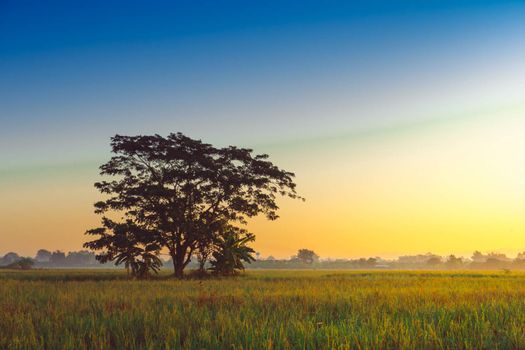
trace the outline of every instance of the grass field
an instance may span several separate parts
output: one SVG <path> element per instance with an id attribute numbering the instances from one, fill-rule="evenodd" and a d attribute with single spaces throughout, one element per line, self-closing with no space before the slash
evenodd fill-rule
<path id="1" fill-rule="evenodd" d="M 176 348 L 191 349 L 290 349 L 405 348 L 409 349 L 458 348 L 492 349 L 525 348 L 525 274 L 518 272 L 431 272 L 253 271 L 234 279 L 175 281 L 163 276 L 153 281 L 129 281 L 122 273 L 111 271 L 0 271 L 0 349 L 172 349 Z"/>

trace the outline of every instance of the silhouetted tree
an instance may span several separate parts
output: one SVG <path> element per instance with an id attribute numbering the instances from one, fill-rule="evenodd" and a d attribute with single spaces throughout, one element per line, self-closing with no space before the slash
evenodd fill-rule
<path id="1" fill-rule="evenodd" d="M 214 249 L 212 242 L 208 239 L 202 239 L 197 241 L 196 248 L 197 253 L 196 254 L 196 258 L 198 262 L 198 269 L 200 273 L 205 274 L 206 272 L 206 264 L 211 256 L 213 252 L 213 247 Z"/>
<path id="2" fill-rule="evenodd" d="M 5 254 L 3 258 L 1 259 L 0 260 L 0 265 L 4 265 L 3 266 L 12 264 L 21 259 L 21 258 L 17 253 L 13 252 L 8 252 L 10 253 Z"/>
<path id="3" fill-rule="evenodd" d="M 32 268 L 34 264 L 34 263 L 33 259 L 25 257 L 26 258 L 21 258 L 18 260 L 8 265 L 7 268 L 13 269 L 28 270 Z"/>
<path id="4" fill-rule="evenodd" d="M 52 254 L 51 252 L 45 249 L 40 249 L 39 251 L 38 249 L 35 259 L 39 262 L 49 262 L 51 258 Z"/>
<path id="5" fill-rule="evenodd" d="M 252 254 L 256 252 L 246 244 L 250 242 L 254 241 L 254 236 L 244 230 L 238 229 L 234 227 L 230 227 L 228 231 L 224 233 L 224 236 L 218 238 L 215 243 L 216 249 L 213 253 L 213 259 L 211 262 L 211 269 L 215 274 L 226 275 L 233 275 L 239 270 L 243 270 L 244 266 L 243 262 L 249 263 L 255 261 L 255 259 Z"/>
<path id="6" fill-rule="evenodd" d="M 375 258 L 367 258 L 369 259 L 363 258 L 361 258 L 355 261 L 356 265 L 360 268 L 370 268 L 375 267 L 377 263 L 377 259 Z"/>
<path id="7" fill-rule="evenodd" d="M 372 258 L 372 257 L 367 259 L 367 264 L 366 262 L 367 267 L 375 267 L 377 263 L 377 258 Z"/>
<path id="8" fill-rule="evenodd" d="M 493 252 L 491 252 L 487 254 L 487 259 L 491 259 L 501 261 L 510 261 L 513 259 L 508 258 L 505 254 L 501 253 Z"/>
<path id="9" fill-rule="evenodd" d="M 66 257 L 65 253 L 59 250 L 53 252 L 50 258 L 50 263 L 52 263 L 54 265 L 61 266 L 65 265 L 66 261 Z"/>
<path id="10" fill-rule="evenodd" d="M 66 264 L 69 266 L 87 266 L 92 265 L 95 261 L 96 263 L 95 254 L 89 251 L 84 250 L 82 251 L 77 251 L 69 252 L 67 256 L 66 257 Z"/>
<path id="11" fill-rule="evenodd" d="M 161 247 L 156 242 L 152 242 L 149 231 L 142 230 L 129 219 L 122 223 L 117 223 L 104 218 L 103 221 L 105 227 L 110 229 L 110 233 L 106 233 L 105 228 L 91 230 L 91 234 L 99 234 L 101 238 L 87 243 L 83 246 L 101 252 L 96 257 L 102 264 L 114 260 L 116 265 L 124 264 L 126 269 L 133 277 L 142 278 L 148 277 L 150 270 L 157 273 L 163 263 L 158 256 Z"/>
<path id="12" fill-rule="evenodd" d="M 448 267 L 455 268 L 462 266 L 463 262 L 463 260 L 462 259 L 457 257 L 454 255 L 450 255 L 447 260 L 446 263 Z"/>
<path id="13" fill-rule="evenodd" d="M 214 250 L 218 249 L 215 243 L 217 242 L 218 238 L 224 236 L 226 230 L 230 230 L 231 226 L 225 221 L 218 220 L 213 224 L 207 225 L 207 229 L 201 231 L 201 233 L 196 241 L 196 256 L 198 263 L 199 268 L 198 269 L 201 275 L 206 274 L 206 270 L 205 266 L 211 257 Z"/>
<path id="14" fill-rule="evenodd" d="M 519 252 L 516 257 L 516 260 L 525 260 L 525 252 Z"/>
<path id="15" fill-rule="evenodd" d="M 148 239 L 140 238 L 141 244 L 154 244 L 168 251 L 172 258 L 175 276 L 181 278 L 185 267 L 190 261 L 192 255 L 199 249 L 198 242 L 215 232 L 213 226 L 220 222 L 244 224 L 247 218 L 262 214 L 271 220 L 278 218 L 276 199 L 278 195 L 300 198 L 295 192 L 294 174 L 280 169 L 267 160 L 268 155 L 253 155 L 252 150 L 234 147 L 218 148 L 178 133 L 163 137 L 158 135 L 148 136 L 114 136 L 111 141 L 112 151 L 115 155 L 105 164 L 101 166 L 101 174 L 114 179 L 95 183 L 96 188 L 108 198 L 95 204 L 96 213 L 101 214 L 116 212 L 129 221 L 128 230 L 129 235 L 145 235 Z M 106 255 L 104 241 L 114 234 L 119 221 L 103 217 L 101 228 L 87 231 L 88 235 L 100 236 L 97 240 L 84 244 L 88 248 L 102 250 L 101 256 Z"/>
<path id="16" fill-rule="evenodd" d="M 483 255 L 480 251 L 475 251 L 472 256 L 471 258 L 473 262 L 478 263 L 485 262 L 487 259 L 487 257 Z"/>
<path id="17" fill-rule="evenodd" d="M 435 256 L 437 257 L 432 257 L 427 260 L 427 265 L 432 266 L 436 266 L 442 263 L 442 261 L 441 257 L 439 257 Z"/>
<path id="18" fill-rule="evenodd" d="M 311 264 L 319 259 L 319 257 L 313 250 L 305 249 L 299 249 L 297 255 L 297 259 L 304 263 Z"/>

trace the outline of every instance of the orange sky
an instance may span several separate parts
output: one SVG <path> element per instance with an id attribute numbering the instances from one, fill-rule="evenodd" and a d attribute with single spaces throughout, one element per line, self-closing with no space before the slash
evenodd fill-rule
<path id="1" fill-rule="evenodd" d="M 288 257 L 300 248 L 312 248 L 323 257 L 352 257 L 375 256 L 392 257 L 404 254 L 432 252 L 443 254 L 453 253 L 468 255 L 474 250 L 496 250 L 512 254 L 525 249 L 525 117 L 521 108 L 510 111 L 502 110 L 472 118 L 460 118 L 421 125 L 409 125 L 394 129 L 380 129 L 360 134 L 344 135 L 328 139 L 307 140 L 286 144 L 259 146 L 260 150 L 270 153 L 272 159 L 283 168 L 296 172 L 298 188 L 307 202 L 281 200 L 280 220 L 271 223 L 261 218 L 253 220 L 249 228 L 258 235 L 255 247 L 263 256 Z M 92 213 L 92 204 L 100 197 L 92 185 L 97 178 L 97 165 L 89 163 L 57 167 L 26 169 L 2 175 L 0 191 L 0 254 L 12 251 L 32 256 L 39 248 L 68 250 L 78 250 L 85 240 L 84 231 L 98 224 L 98 217 Z"/>

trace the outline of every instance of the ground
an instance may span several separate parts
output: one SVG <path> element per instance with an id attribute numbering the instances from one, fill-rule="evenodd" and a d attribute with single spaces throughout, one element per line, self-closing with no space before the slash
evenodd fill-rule
<path id="1" fill-rule="evenodd" d="M 10 271 L 2 270 L 0 274 L 0 349 L 178 349 L 288 349 L 405 348 L 409 349 L 458 348 L 488 349 L 525 348 L 525 273 L 498 271 L 491 272 L 357 271 L 250 271 L 242 276 L 230 279 L 176 281 L 165 276 L 149 281 L 127 280 L 123 272 L 92 270 L 68 270 Z"/>

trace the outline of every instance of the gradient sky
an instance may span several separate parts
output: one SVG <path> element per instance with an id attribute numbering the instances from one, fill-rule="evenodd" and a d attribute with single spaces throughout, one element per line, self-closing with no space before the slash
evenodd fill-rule
<path id="1" fill-rule="evenodd" d="M 249 226 L 257 236 L 255 247 L 264 256 L 287 257 L 302 247 L 313 248 L 323 257 L 395 256 L 423 252 L 469 254 L 474 250 L 495 250 L 512 254 L 525 249 L 525 3 L 521 1 L 207 1 L 28 1 L 0 0 L 0 254 L 13 251 L 32 256 L 38 248 L 78 250 L 85 239 L 83 232 L 99 223 L 91 208 L 99 196 L 92 184 L 97 180 L 98 166 L 110 157 L 108 140 L 112 135 L 180 132 L 219 145 L 235 144 L 268 153 L 278 165 L 297 174 L 298 189 L 307 199 L 306 203 L 281 200 L 281 219 L 271 223 L 257 218 Z"/>

